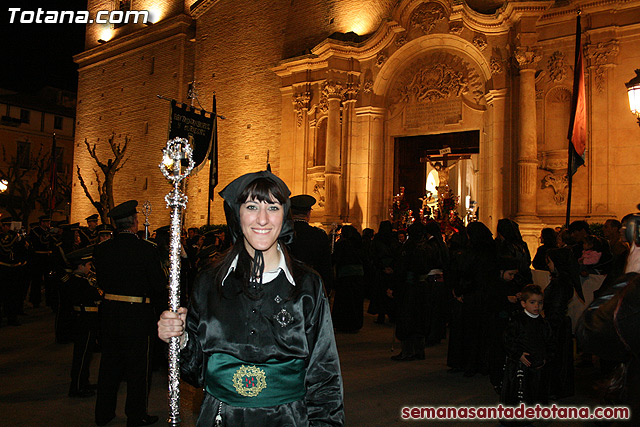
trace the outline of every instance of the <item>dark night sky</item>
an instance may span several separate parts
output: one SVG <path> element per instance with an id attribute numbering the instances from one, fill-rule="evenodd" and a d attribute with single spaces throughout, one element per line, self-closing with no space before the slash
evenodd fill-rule
<path id="1" fill-rule="evenodd" d="M 0 64 L 0 88 L 29 91 L 35 91 L 46 85 L 77 91 L 77 66 L 73 61 L 72 56 L 84 50 L 84 24 L 50 24 L 40 23 L 22 24 L 18 22 L 11 24 L 8 8 L 37 11 L 38 7 L 44 10 L 71 10 L 75 11 L 86 10 L 87 0 L 8 0 L 2 2 L 0 13 Z"/>

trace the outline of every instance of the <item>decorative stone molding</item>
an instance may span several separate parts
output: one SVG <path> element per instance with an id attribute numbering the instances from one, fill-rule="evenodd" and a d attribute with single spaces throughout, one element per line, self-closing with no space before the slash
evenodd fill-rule
<path id="1" fill-rule="evenodd" d="M 473 43 L 480 51 L 484 51 L 485 50 L 487 46 L 487 42 L 485 37 L 481 35 L 476 35 L 473 39 Z"/>
<path id="2" fill-rule="evenodd" d="M 449 33 L 452 34 L 457 35 L 459 36 L 462 32 L 464 28 L 463 22 L 459 21 L 449 22 Z"/>
<path id="3" fill-rule="evenodd" d="M 489 64 L 492 75 L 500 74 L 504 72 L 504 67 L 501 59 L 495 56 L 490 58 L 490 64 Z"/>
<path id="4" fill-rule="evenodd" d="M 299 127 L 302 125 L 304 116 L 304 110 L 309 110 L 309 104 L 311 96 L 310 92 L 303 92 L 301 93 L 297 93 L 292 96 L 293 107 L 296 114 L 297 122 L 297 126 Z"/>
<path id="5" fill-rule="evenodd" d="M 561 172 L 566 173 L 568 166 L 567 149 L 562 149 L 560 150 L 554 150 L 544 151 L 539 153 L 540 159 L 540 169 L 545 170 L 557 175 Z"/>
<path id="6" fill-rule="evenodd" d="M 387 57 L 384 53 L 380 53 L 377 58 L 376 61 L 376 66 L 378 67 L 382 67 L 388 58 Z"/>
<path id="7" fill-rule="evenodd" d="M 434 2 L 430 2 L 422 4 L 415 9 L 411 16 L 410 21 L 412 25 L 421 28 L 424 33 L 428 34 L 432 32 L 438 22 L 448 18 L 446 10 L 440 3 Z"/>
<path id="8" fill-rule="evenodd" d="M 519 68 L 522 69 L 535 69 L 536 64 L 539 62 L 542 57 L 542 48 L 537 46 L 533 47 L 527 46 L 518 46 L 514 53 L 514 57 Z"/>
<path id="9" fill-rule="evenodd" d="M 605 69 L 614 65 L 614 61 L 618 54 L 619 50 L 619 41 L 614 39 L 609 41 L 586 45 L 584 47 L 584 58 L 590 61 L 590 66 L 589 68 L 594 70 L 593 74 L 595 86 L 598 92 L 602 93 L 604 91 L 605 81 Z"/>
<path id="10" fill-rule="evenodd" d="M 391 97 L 391 104 L 400 103 L 433 102 L 458 97 L 462 94 L 469 93 L 477 103 L 484 94 L 483 83 L 475 69 L 459 57 L 447 52 L 438 52 L 417 60 L 405 69 L 396 81 L 394 90 Z"/>
<path id="11" fill-rule="evenodd" d="M 550 81 L 556 83 L 560 82 L 565 79 L 569 71 L 569 67 L 565 61 L 565 54 L 559 51 L 555 51 L 551 56 L 548 61 L 548 65 L 549 75 Z"/>
<path id="12" fill-rule="evenodd" d="M 557 174 L 549 173 L 543 178 L 542 183 L 542 188 L 552 187 L 554 194 L 554 200 L 557 205 L 561 205 L 565 202 L 568 185 L 568 179 L 567 174 Z"/>
<path id="13" fill-rule="evenodd" d="M 395 43 L 397 47 L 400 47 L 407 43 L 408 40 L 407 39 L 405 36 L 400 36 L 396 39 Z"/>

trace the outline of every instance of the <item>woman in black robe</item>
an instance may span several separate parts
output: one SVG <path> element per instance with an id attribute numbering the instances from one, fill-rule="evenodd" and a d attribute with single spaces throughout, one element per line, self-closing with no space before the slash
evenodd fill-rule
<path id="1" fill-rule="evenodd" d="M 461 263 L 460 268 L 461 272 L 459 281 L 454 284 L 453 295 L 456 306 L 460 309 L 459 329 L 452 332 L 455 340 L 458 344 L 453 347 L 462 347 L 463 351 L 457 353 L 463 357 L 459 360 L 453 356 L 449 362 L 453 372 L 463 370 L 465 376 L 471 377 L 477 373 L 487 371 L 487 324 L 488 320 L 487 303 L 487 292 L 497 277 L 496 264 L 496 250 L 491 231 L 482 222 L 471 222 L 467 228 L 469 246 Z"/>
<path id="2" fill-rule="evenodd" d="M 527 244 L 523 240 L 517 223 L 507 218 L 503 218 L 498 221 L 496 242 L 497 246 L 498 257 L 511 257 L 517 260 L 518 273 L 514 280 L 518 284 L 522 287 L 528 284 L 532 284 L 533 280 L 531 270 L 531 256 Z"/>
<path id="3" fill-rule="evenodd" d="M 378 315 L 376 323 L 385 323 L 385 316 L 388 316 L 390 321 L 395 321 L 394 301 L 389 296 L 389 290 L 395 289 L 395 272 L 397 260 L 400 252 L 400 245 L 397 238 L 394 235 L 390 221 L 385 220 L 380 223 L 379 230 L 374 237 L 372 245 L 372 262 L 374 270 L 374 281 L 368 313 Z"/>
<path id="4" fill-rule="evenodd" d="M 286 245 L 293 235 L 293 223 L 290 217 L 289 191 L 284 182 L 269 171 L 245 174 L 233 181 L 221 192 L 230 233 L 234 243 L 219 265 L 200 274 L 196 280 L 188 312 L 182 307 L 176 314 L 165 310 L 158 324 L 158 336 L 167 343 L 174 336 L 181 336 L 181 378 L 193 385 L 205 389 L 197 427 L 228 426 L 342 426 L 344 422 L 342 381 L 328 302 L 319 275 L 288 255 Z"/>
<path id="5" fill-rule="evenodd" d="M 362 328 L 363 321 L 364 278 L 363 253 L 361 243 L 361 237 L 356 228 L 350 225 L 344 225 L 341 231 L 341 237 L 335 244 L 332 258 L 336 273 L 335 288 L 335 294 L 332 312 L 333 323 L 336 330 L 344 332 L 356 332 Z"/>
<path id="6" fill-rule="evenodd" d="M 549 395 L 552 400 L 572 396 L 574 392 L 574 371 L 572 325 L 571 319 L 567 314 L 569 300 L 573 297 L 574 289 L 570 265 L 575 262 L 571 250 L 567 248 L 551 249 L 546 254 L 547 262 L 552 278 L 549 284 L 544 291 L 544 317 L 550 325 L 554 335 L 553 341 L 555 345 L 553 356 L 549 361 L 547 368 L 549 373 L 550 385 Z"/>

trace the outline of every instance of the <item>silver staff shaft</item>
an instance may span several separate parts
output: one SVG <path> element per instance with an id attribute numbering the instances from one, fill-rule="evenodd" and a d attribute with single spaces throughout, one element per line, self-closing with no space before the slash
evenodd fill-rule
<path id="1" fill-rule="evenodd" d="M 160 168 L 164 175 L 173 185 L 173 189 L 165 198 L 167 205 L 171 210 L 170 242 L 169 307 L 172 312 L 177 312 L 180 304 L 180 263 L 181 241 L 181 228 L 182 210 L 186 208 L 187 198 L 180 190 L 180 186 L 184 178 L 189 175 L 194 166 L 194 162 L 192 158 L 192 150 L 187 140 L 180 138 L 175 138 L 167 142 L 167 146 L 163 151 L 164 156 Z M 180 410 L 179 367 L 180 337 L 173 337 L 170 342 L 169 349 L 169 412 L 168 425 L 176 427 L 181 425 Z M 188 160 L 188 165 L 183 170 L 182 159 Z"/>

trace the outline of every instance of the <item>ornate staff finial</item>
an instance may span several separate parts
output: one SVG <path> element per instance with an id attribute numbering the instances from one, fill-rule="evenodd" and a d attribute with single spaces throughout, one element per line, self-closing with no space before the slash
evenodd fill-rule
<path id="1" fill-rule="evenodd" d="M 149 226 L 150 224 L 148 220 L 151 212 L 152 210 L 149 200 L 146 200 L 143 205 L 142 213 L 144 214 L 145 218 L 144 226 L 145 228 L 145 239 L 149 239 Z"/>
<path id="2" fill-rule="evenodd" d="M 180 187 L 181 183 L 191 172 L 195 164 L 192 157 L 192 149 L 187 139 L 177 137 L 167 142 L 166 147 L 163 151 L 163 159 L 159 166 L 163 174 L 173 184 L 173 190 L 165 196 L 167 207 L 171 209 L 170 248 L 170 289 L 169 307 L 171 311 L 178 312 L 180 296 L 180 264 L 181 212 L 186 206 L 188 199 L 186 195 L 181 192 Z M 180 415 L 179 365 L 180 337 L 173 337 L 170 342 L 169 349 L 169 414 L 168 425 L 173 426 L 180 426 L 181 421 Z M 182 164 L 185 160 L 186 166 Z"/>

